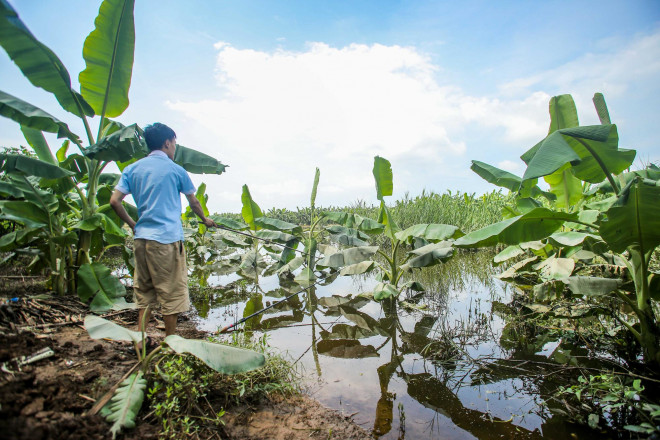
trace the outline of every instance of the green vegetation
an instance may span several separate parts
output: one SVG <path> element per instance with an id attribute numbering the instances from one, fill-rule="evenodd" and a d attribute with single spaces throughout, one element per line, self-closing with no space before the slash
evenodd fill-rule
<path id="1" fill-rule="evenodd" d="M 119 116 L 126 110 L 133 66 L 134 42 L 133 0 L 106 0 L 101 4 L 94 29 L 86 39 L 82 51 L 87 67 L 79 74 L 80 92 L 73 90 L 69 73 L 58 57 L 32 34 L 7 2 L 0 2 L 0 44 L 31 84 L 53 94 L 63 109 L 79 118 L 85 128 L 86 142 L 71 131 L 66 123 L 21 99 L 0 90 L 0 114 L 20 124 L 23 133 L 37 158 L 5 151 L 0 156 L 0 168 L 4 177 L 0 185 L 0 219 L 21 223 L 22 229 L 3 235 L 0 241 L 0 250 L 19 252 L 33 256 L 31 266 L 37 269 L 45 267 L 49 270 L 52 289 L 61 294 L 77 291 L 83 300 L 92 300 L 93 309 L 98 311 L 127 306 L 122 302 L 125 291 L 115 281 L 108 280 L 100 290 L 91 290 L 87 282 L 78 283 L 81 270 L 89 275 L 105 271 L 97 263 L 107 249 L 124 245 L 125 234 L 121 227 L 121 222 L 109 205 L 110 195 L 120 176 L 102 172 L 110 162 L 115 162 L 120 169 L 148 154 L 141 130 L 136 124 L 127 126 L 110 119 Z M 210 156 L 179 146 L 174 160 L 192 173 L 223 173 L 225 166 Z M 54 133 L 65 140 L 54 156 L 42 132 Z M 95 138 L 91 126 L 93 116 L 99 116 Z M 136 218 L 136 209 L 126 204 L 127 211 Z M 69 153 L 71 143 L 78 147 L 79 153 Z M 125 248 L 128 259 L 131 253 Z"/>
<path id="2" fill-rule="evenodd" d="M 473 170 L 492 183 L 519 191 L 514 205 L 504 211 L 505 220 L 473 232 L 458 240 L 455 245 L 465 247 L 480 247 L 501 244 L 510 245 L 494 259 L 499 262 L 525 254 L 530 257 L 513 266 L 506 275 L 511 278 L 522 272 L 533 272 L 539 281 L 531 293 L 531 299 L 538 304 L 551 304 L 565 294 L 581 299 L 586 298 L 607 301 L 613 298 L 630 309 L 635 322 L 624 309 L 612 310 L 614 316 L 635 338 L 641 347 L 646 363 L 660 365 L 660 327 L 651 300 L 658 297 L 658 274 L 649 271 L 649 263 L 660 241 L 660 170 L 653 166 L 641 171 L 624 172 L 634 161 L 635 151 L 619 149 L 617 127 L 611 124 L 603 96 L 597 93 L 593 99 L 601 121 L 599 126 L 579 126 L 575 106 L 570 94 L 556 97 L 550 101 L 551 124 L 548 136 L 521 156 L 528 166 L 522 178 L 477 161 L 473 161 Z M 606 263 L 616 272 L 625 271 L 634 283 L 626 286 L 618 277 L 591 276 L 592 267 Z M 536 183 L 541 176 L 550 186 L 549 194 L 539 190 Z M 552 306 L 536 308 L 543 313 L 554 313 Z M 584 315 L 573 313 L 567 317 L 579 318 Z"/>
<path id="3" fill-rule="evenodd" d="M 167 336 L 161 345 L 147 353 L 147 342 L 145 338 L 145 333 L 130 330 L 94 315 L 88 315 L 85 319 L 85 327 L 92 339 L 109 339 L 117 341 L 132 341 L 135 345 L 138 362 L 131 373 L 120 383 L 110 390 L 114 392 L 110 401 L 101 412 L 109 422 L 113 422 L 111 429 L 114 438 L 123 428 L 131 428 L 135 426 L 135 419 L 142 405 L 147 381 L 145 377 L 152 367 L 154 363 L 158 364 L 158 358 L 166 355 L 167 351 L 181 355 L 190 354 L 194 356 L 207 366 L 220 373 L 227 374 L 234 374 L 249 371 L 264 365 L 265 359 L 263 355 L 253 351 L 200 340 L 189 340 L 176 335 Z M 163 413 L 168 415 L 172 409 L 171 404 Z M 183 426 L 189 428 L 187 421 Z"/>
<path id="4" fill-rule="evenodd" d="M 320 376 L 319 354 L 342 358 L 376 357 L 389 340 L 392 354 L 378 370 L 381 391 L 374 430 L 379 436 L 391 430 L 394 396 L 387 390 L 395 372 L 407 385 L 409 394 L 431 409 L 447 401 L 457 426 L 473 427 L 473 418 L 450 389 L 429 373 L 410 374 L 402 367 L 403 354 L 414 354 L 454 370 L 470 341 L 478 341 L 489 328 L 484 313 L 470 307 L 468 319 L 450 324 L 439 319 L 439 306 L 418 321 L 413 332 L 403 327 L 398 309 L 427 311 L 455 282 L 451 270 L 492 255 L 481 252 L 469 263 L 452 259 L 458 249 L 498 248 L 493 263 L 507 267 L 497 276 L 517 287 L 509 304 L 493 301 L 493 312 L 507 321 L 498 343 L 511 357 L 484 366 L 474 375 L 485 383 L 522 374 L 505 362 L 538 355 L 550 341 L 556 345 L 545 364 L 583 366 L 597 355 L 606 355 L 611 369 L 588 376 L 585 371 L 567 376 L 578 383 L 560 387 L 546 405 L 594 428 L 626 425 L 627 430 L 656 435 L 660 409 L 647 395 L 660 365 L 660 168 L 651 162 L 642 170 L 630 171 L 636 152 L 619 148 L 618 127 L 612 123 L 602 94 L 592 98 L 601 124 L 581 127 L 571 95 L 551 98 L 549 134 L 521 156 L 526 169 L 521 177 L 476 160 L 470 168 L 487 181 L 509 191 L 477 194 L 427 192 L 390 202 L 395 183 L 390 161 L 376 155 L 373 167 L 377 204 L 361 201 L 345 207 L 316 207 L 321 170 L 315 169 L 309 206 L 292 211 L 275 208 L 264 212 L 244 184 L 241 214 L 210 215 L 223 228 L 213 231 L 198 223 L 190 208 L 183 214 L 188 258 L 202 317 L 212 305 L 245 302 L 244 317 L 264 309 L 264 296 L 283 298 L 306 287 L 305 296 L 280 307 L 276 317 L 257 316 L 248 321 L 247 329 L 267 329 L 311 319 L 312 353 Z M 79 74 L 80 92 L 72 89 L 69 73 L 55 54 L 29 32 L 9 3 L 0 0 L 0 44 L 31 84 L 53 94 L 63 109 L 75 116 L 85 129 L 80 137 L 64 122 L 5 91 L 0 91 L 0 114 L 18 123 L 30 148 L 5 148 L 0 154 L 0 252 L 8 253 L 4 260 L 28 258 L 28 269 L 47 271 L 50 288 L 59 294 L 76 293 L 95 312 L 132 307 L 124 298 L 127 290 L 103 262 L 111 249 L 132 272 L 130 242 L 108 200 L 120 176 L 103 172 L 114 161 L 120 169 L 148 154 L 140 126 L 114 121 L 127 109 L 135 43 L 132 0 L 104 0 L 82 51 L 87 67 Z M 148 386 L 151 409 L 161 425 L 164 439 L 201 434 L 200 420 L 220 427 L 225 407 L 233 403 L 296 390 L 296 377 L 290 365 L 267 353 L 265 338 L 253 341 L 248 333 L 232 337 L 232 346 L 171 336 L 149 353 L 142 335 L 90 315 L 85 322 L 91 337 L 140 342 L 135 369 L 118 386 L 104 413 L 112 424 L 113 435 L 134 424 Z M 359 276 L 372 273 L 377 286 L 349 297 L 316 297 L 316 285 L 329 285 L 339 276 Z M 179 145 L 174 160 L 192 173 L 222 174 L 226 166 L 213 158 Z M 241 279 L 219 293 L 209 287 L 209 276 L 235 274 Z M 348 322 L 325 328 L 314 318 L 319 304 L 329 316 L 344 317 Z M 378 320 L 358 309 L 373 301 L 382 302 L 382 316 Z M 258 280 L 273 275 L 279 277 L 279 287 L 264 293 Z M 63 142 L 54 155 L 43 133 L 55 133 Z M 201 184 L 195 196 L 208 216 L 206 185 Z M 359 340 L 383 335 L 388 340 L 378 349 Z M 447 263 L 449 269 L 432 272 L 421 269 Z M 441 399 L 425 392 L 431 386 L 440 390 Z M 222 395 L 225 401 L 208 402 L 211 393 Z M 401 431 L 405 431 L 405 413 L 400 405 Z M 487 280 L 494 274 L 491 267 L 480 275 Z M 135 207 L 125 206 L 135 218 Z"/>
<path id="5" fill-rule="evenodd" d="M 265 335 L 256 342 L 243 334 L 238 337 L 235 333 L 229 342 L 233 346 L 253 350 L 265 356 L 265 363 L 261 368 L 228 376 L 218 373 L 193 356 L 170 353 L 163 356 L 149 376 L 148 398 L 153 415 L 158 420 L 162 427 L 160 438 L 167 439 L 176 439 L 185 437 L 210 438 L 224 423 L 222 419 L 227 409 L 238 403 L 256 403 L 263 398 L 273 393 L 286 394 L 297 392 L 298 379 L 292 366 L 280 357 L 269 353 Z"/>

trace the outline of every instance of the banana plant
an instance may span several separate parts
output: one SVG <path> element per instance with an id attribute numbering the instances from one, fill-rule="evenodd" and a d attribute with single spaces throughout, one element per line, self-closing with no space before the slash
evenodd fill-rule
<path id="1" fill-rule="evenodd" d="M 17 159 L 4 157 L 3 172 L 14 174 L 24 182 L 27 177 L 33 188 L 27 197 L 24 192 L 1 189 L 0 194 L 9 199 L 0 210 L 0 218 L 15 220 L 29 229 L 35 226 L 28 214 L 21 214 L 13 208 L 15 203 L 26 201 L 37 207 L 34 212 L 43 213 L 44 205 L 31 196 L 43 190 L 58 199 L 58 210 L 47 209 L 49 230 L 56 247 L 39 255 L 48 263 L 54 280 L 53 287 L 59 294 L 76 289 L 72 272 L 99 259 L 107 248 L 124 244 L 119 221 L 107 202 L 117 176 L 102 173 L 109 163 L 115 162 L 120 169 L 149 153 L 142 137 L 142 130 L 135 124 L 125 126 L 111 119 L 119 116 L 127 109 L 134 54 L 135 34 L 133 13 L 135 0 L 105 0 L 101 3 L 94 29 L 85 40 L 82 52 L 87 67 L 79 74 L 80 92 L 73 90 L 69 73 L 56 54 L 34 36 L 6 0 L 0 0 L 0 44 L 23 74 L 33 85 L 53 94 L 62 108 L 80 119 L 85 131 L 85 141 L 71 130 L 67 124 L 43 110 L 0 90 L 0 114 L 18 123 L 28 143 L 35 151 L 39 160 L 28 167 L 16 168 Z M 174 160 L 190 172 L 221 174 L 226 167 L 214 158 L 179 145 Z M 53 133 L 66 140 L 54 157 L 43 132 Z M 34 244 L 34 240 L 26 243 L 27 232 L 19 239 L 15 239 L 11 245 L 18 248 Z M 61 168 L 60 175 L 44 177 L 50 167 Z M 98 131 L 94 136 L 90 119 L 98 115 Z M 68 150 L 73 143 L 80 152 L 69 154 Z M 129 213 L 135 213 L 135 209 L 127 206 Z M 74 243 L 70 232 L 77 234 Z M 40 178 L 38 187 L 35 178 Z"/>
<path id="2" fill-rule="evenodd" d="M 378 270 L 379 282 L 372 293 L 376 301 L 398 297 L 402 289 L 425 290 L 418 282 L 400 283 L 404 274 L 416 269 L 438 264 L 450 258 L 453 253 L 453 240 L 464 235 L 457 226 L 441 224 L 416 224 L 404 230 L 400 229 L 385 202 L 385 197 L 393 194 L 393 175 L 390 161 L 376 155 L 374 159 L 373 173 L 375 180 L 377 197 L 380 202 L 380 208 L 378 221 L 347 213 L 328 213 L 325 217 L 338 223 L 327 228 L 334 240 L 341 244 L 353 246 L 333 252 L 327 252 L 325 257 L 317 262 L 317 267 L 338 270 L 341 275 L 356 275 Z M 379 237 L 387 244 L 380 246 L 369 246 L 367 240 L 371 237 Z M 386 262 L 383 264 L 375 259 L 376 254 Z M 405 255 L 399 255 L 406 247 L 410 246 Z"/>
<path id="3" fill-rule="evenodd" d="M 660 298 L 657 274 L 649 271 L 649 259 L 660 243 L 660 173 L 653 167 L 640 171 L 626 172 L 635 158 L 635 150 L 618 149 L 618 128 L 611 122 L 603 95 L 597 92 L 593 99 L 601 124 L 597 126 L 579 126 L 575 104 L 569 94 L 553 97 L 550 102 L 551 123 L 548 135 L 520 157 L 528 166 L 518 185 L 509 188 L 519 193 L 517 203 L 504 216 L 504 220 L 466 235 L 455 242 L 457 247 L 481 247 L 505 244 L 510 246 L 495 257 L 497 263 L 527 253 L 537 254 L 515 264 L 504 275 L 511 278 L 522 272 L 538 273 L 540 280 L 534 287 L 534 299 L 541 302 L 550 302 L 567 290 L 578 298 L 615 298 L 630 308 L 638 324 L 630 323 L 627 315 L 618 310 L 613 315 L 637 339 L 647 363 L 660 365 L 660 327 L 651 302 Z M 626 269 L 633 281 L 633 287 L 629 288 L 619 279 L 579 275 L 578 265 L 587 272 L 598 257 L 613 266 L 619 277 Z M 552 203 L 531 198 L 523 190 L 526 184 L 542 177 L 546 180 L 555 199 Z M 491 178 L 496 171 L 486 177 L 489 182 L 501 185 L 504 181 Z M 486 168 L 477 163 L 472 165 L 480 170 Z M 542 262 L 535 261 L 540 255 Z"/>
<path id="4" fill-rule="evenodd" d="M 131 331 L 110 321 L 94 315 L 88 315 L 85 319 L 84 325 L 92 339 L 106 339 L 131 342 L 135 344 L 138 359 L 137 370 L 132 372 L 115 387 L 110 388 L 115 390 L 109 403 L 103 407 L 101 413 L 112 425 L 110 429 L 113 439 L 122 429 L 135 427 L 136 419 L 142 404 L 147 383 L 146 376 L 159 357 L 171 353 L 182 354 L 191 354 L 219 373 L 228 374 L 234 374 L 249 371 L 263 366 L 265 362 L 264 355 L 250 350 L 228 346 L 203 340 L 196 340 L 186 339 L 176 335 L 167 336 L 161 344 L 150 352 L 146 352 L 145 336 L 143 332 Z M 142 343 L 142 349 L 137 348 L 138 343 Z"/>

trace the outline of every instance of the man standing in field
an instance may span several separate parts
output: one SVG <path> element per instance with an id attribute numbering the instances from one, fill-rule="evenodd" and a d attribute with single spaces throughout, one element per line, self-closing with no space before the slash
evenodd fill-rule
<path id="1" fill-rule="evenodd" d="M 165 325 L 166 336 L 175 333 L 178 314 L 189 310 L 188 281 L 181 214 L 181 193 L 185 194 L 192 210 L 207 227 L 218 227 L 214 221 L 206 217 L 200 204 L 195 195 L 196 190 L 186 171 L 173 161 L 176 149 L 176 134 L 172 129 L 162 123 L 154 123 L 144 129 L 144 137 L 151 154 L 125 168 L 110 200 L 110 204 L 120 218 L 130 226 L 134 233 L 135 275 L 134 279 L 136 303 L 139 310 L 139 326 L 145 326 L 139 330 L 145 331 L 150 318 L 150 310 L 156 303 L 160 305 Z M 121 202 L 127 194 L 132 194 L 138 208 L 138 219 L 137 223 L 130 217 Z"/>

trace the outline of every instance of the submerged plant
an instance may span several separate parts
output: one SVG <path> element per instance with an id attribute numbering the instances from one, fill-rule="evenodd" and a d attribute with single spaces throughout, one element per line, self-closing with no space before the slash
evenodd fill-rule
<path id="1" fill-rule="evenodd" d="M 481 247 L 505 244 L 510 246 L 494 258 L 497 263 L 522 255 L 530 257 L 515 264 L 503 276 L 513 279 L 522 272 L 536 273 L 541 280 L 533 288 L 533 301 L 540 303 L 535 310 L 553 314 L 552 303 L 562 295 L 606 301 L 613 299 L 625 306 L 613 311 L 614 318 L 633 335 L 641 347 L 645 361 L 656 366 L 660 364 L 660 325 L 652 303 L 660 298 L 660 274 L 649 271 L 649 261 L 660 243 L 660 169 L 652 166 L 640 171 L 627 171 L 635 158 L 635 150 L 618 149 L 618 128 L 611 122 L 603 96 L 597 92 L 593 100 L 602 125 L 579 126 L 575 105 L 570 94 L 553 97 L 550 102 L 551 127 L 547 136 L 520 157 L 528 166 L 522 178 L 480 162 L 473 161 L 473 170 L 490 182 L 517 192 L 516 203 L 503 211 L 504 220 L 473 232 L 457 240 L 455 245 L 461 247 Z M 590 269 L 604 263 L 615 273 L 614 277 L 592 276 Z M 550 187 L 549 193 L 541 191 L 536 185 L 538 178 L 544 178 Z M 632 279 L 632 286 L 627 286 L 616 275 L 626 272 Z M 557 315 L 579 319 L 581 314 L 568 311 Z M 626 309 L 631 310 L 636 323 L 630 319 Z M 581 267 L 586 267 L 586 276 L 578 273 Z"/>
<path id="2" fill-rule="evenodd" d="M 416 224 L 404 230 L 400 229 L 385 202 L 385 197 L 393 194 L 393 175 L 390 162 L 377 155 L 374 159 L 373 173 L 375 180 L 377 197 L 380 202 L 378 221 L 354 214 L 344 213 L 328 213 L 325 217 L 338 223 L 338 226 L 329 226 L 325 228 L 332 234 L 331 238 L 340 244 L 353 247 L 335 251 L 317 262 L 317 267 L 338 270 L 341 275 L 356 275 L 378 270 L 380 282 L 373 291 L 373 298 L 378 301 L 390 298 L 397 298 L 403 289 L 422 291 L 425 288 L 416 282 L 400 283 L 404 274 L 415 269 L 435 265 L 450 258 L 453 253 L 453 240 L 464 235 L 457 226 L 442 224 Z M 366 239 L 382 235 L 384 246 L 370 246 Z M 377 254 L 386 261 L 384 265 L 372 258 Z M 413 247 L 401 258 L 399 253 L 404 251 L 407 245 Z"/>

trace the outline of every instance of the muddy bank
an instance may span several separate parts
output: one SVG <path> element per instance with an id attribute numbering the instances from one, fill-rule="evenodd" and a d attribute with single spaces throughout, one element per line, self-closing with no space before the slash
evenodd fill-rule
<path id="1" fill-rule="evenodd" d="M 0 374 L 0 439 L 111 439 L 108 423 L 98 415 L 85 415 L 97 400 L 127 371 L 135 364 L 135 354 L 132 345 L 104 340 L 91 340 L 79 321 L 85 314 L 85 307 L 74 299 L 43 296 L 33 299 L 14 289 L 11 296 L 22 295 L 18 301 L 0 305 L 0 364 L 3 368 Z M 302 395 L 284 397 L 275 395 L 247 405 L 225 407 L 224 426 L 213 428 L 213 438 L 260 439 L 361 439 L 372 438 L 369 433 L 352 422 L 350 418 L 325 408 L 309 397 Z M 137 427 L 117 437 L 125 439 L 141 439 L 158 438 L 161 428 L 145 402 L 138 417 Z M 180 335 L 189 338 L 202 338 L 206 335 L 196 329 L 190 320 L 179 323 Z M 51 356 L 20 367 L 13 360 L 22 356 L 28 356 L 51 349 Z M 134 326 L 137 318 L 135 310 L 108 317 L 123 326 Z M 150 333 L 161 341 L 164 334 L 158 320 L 150 324 Z M 0 292 L 0 296 L 6 298 L 6 292 Z"/>

